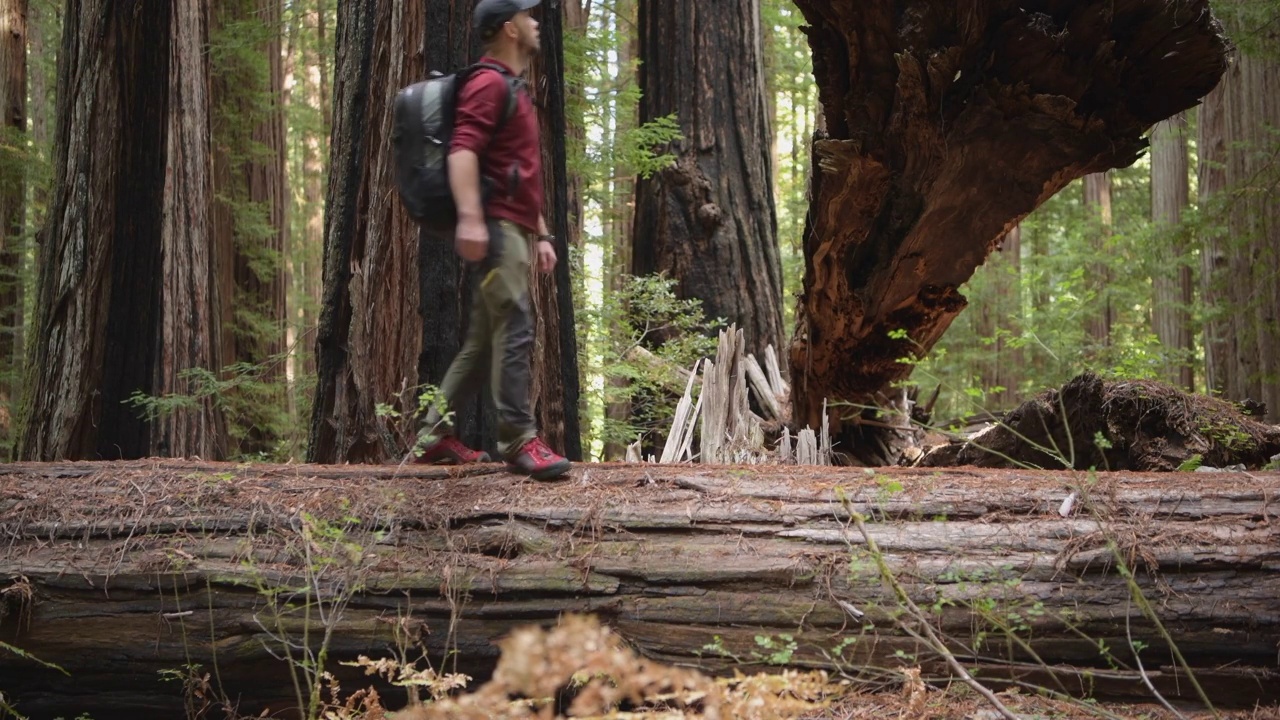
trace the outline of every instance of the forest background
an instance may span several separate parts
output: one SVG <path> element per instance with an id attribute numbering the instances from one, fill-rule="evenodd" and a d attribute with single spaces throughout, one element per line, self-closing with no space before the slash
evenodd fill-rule
<path id="1" fill-rule="evenodd" d="M 197 309 L 186 317 L 165 309 L 136 332 L 155 335 L 145 368 L 124 357 L 113 362 L 142 374 L 84 392 L 81 406 L 118 395 L 121 417 L 144 421 L 132 441 L 110 440 L 51 417 L 76 414 L 77 402 L 42 397 L 49 360 L 31 339 L 41 337 L 40 274 L 57 274 L 42 247 L 57 199 L 55 142 L 71 120 L 73 82 L 59 83 L 59 57 L 78 44 L 94 3 L 0 0 L 0 105 L 6 112 L 0 167 L 0 438 L 16 457 L 95 456 L 175 454 L 247 460 L 384 460 L 411 435 L 412 412 L 449 343 L 429 358 L 431 339 L 456 336 L 467 284 L 456 269 L 417 239 L 390 198 L 370 198 L 340 186 L 353 159 L 352 126 L 369 122 L 366 174 L 388 161 L 389 141 L 375 131 L 396 88 L 421 78 L 397 58 L 414 55 L 414 36 L 424 36 L 427 66 L 443 66 L 470 52 L 431 13 L 466 2 L 434 2 L 396 17 L 385 2 L 230 0 L 211 9 L 180 0 L 165 19 L 169 73 L 155 86 L 168 93 L 168 152 L 162 190 L 164 238 L 207 232 L 196 244 L 168 245 L 154 265 L 102 271 L 119 283 L 147 270 L 164 276 L 163 298 L 190 296 Z M 1221 0 L 1213 5 L 1235 47 L 1231 68 L 1203 104 L 1153 128 L 1150 151 L 1129 167 L 1077 180 L 1021 222 L 962 289 L 970 305 L 911 376 L 926 394 L 940 385 L 937 421 L 1011 409 L 1019 399 L 1090 369 L 1109 377 L 1160 379 L 1196 391 L 1267 402 L 1272 423 L 1280 406 L 1280 208 L 1274 197 L 1280 172 L 1280 8 L 1274 0 Z M 714 329 L 744 319 L 720 317 L 709 287 L 645 272 L 652 241 L 644 223 L 645 182 L 673 168 L 685 118 L 645 106 L 674 75 L 642 72 L 640 57 L 670 41 L 670 27 L 651 18 L 680 4 L 652 2 L 646 23 L 636 0 L 571 0 L 558 4 L 534 82 L 541 99 L 561 99 L 564 117 L 543 117 L 548 156 L 561 162 L 563 217 L 556 219 L 569 251 L 560 289 L 541 289 L 560 326 L 540 325 L 539 420 L 555 415 L 554 445 L 587 459 L 617 459 L 636 438 L 659 444 L 674 408 L 670 373 L 714 351 Z M 760 334 L 784 352 L 794 327 L 795 298 L 801 289 L 812 136 L 821 130 L 809 50 L 799 12 L 786 0 L 742 0 L 721 11 L 760 20 L 725 63 L 758 61 L 768 151 L 766 203 L 727 209 L 759 220 L 766 263 L 777 263 L 782 292 L 756 292 L 750 316 L 778 317 Z M 422 307 L 426 319 L 411 333 L 372 314 L 349 313 L 341 369 L 325 336 L 326 294 L 341 286 L 370 308 L 397 291 L 396 307 Z M 350 91 L 352 37 L 363 31 L 369 39 L 362 72 L 377 78 L 361 104 Z M 369 282 L 340 282 L 339 238 L 358 251 L 384 248 L 359 265 Z M 444 301 L 412 287 L 418 266 L 453 277 Z M 381 376 L 369 354 L 398 354 L 419 376 Z M 208 154 L 207 183 L 181 163 L 188 141 Z M 483 438 L 485 409 L 475 408 L 469 431 Z M 363 228 L 355 232 L 346 198 L 357 198 Z M 205 208 L 209 222 L 183 222 L 191 207 Z M 571 407 L 547 411 L 552 396 L 564 397 Z M 450 60 L 431 63 L 436 46 L 448 48 Z M 718 111 L 712 98 L 695 98 L 709 115 Z M 93 425 L 120 425 L 96 410 Z M 363 406 L 342 411 L 358 389 Z M 111 346 L 141 346 L 122 335 Z M 199 248 L 190 259 L 172 249 Z M 122 172 L 115 181 L 145 183 Z"/>

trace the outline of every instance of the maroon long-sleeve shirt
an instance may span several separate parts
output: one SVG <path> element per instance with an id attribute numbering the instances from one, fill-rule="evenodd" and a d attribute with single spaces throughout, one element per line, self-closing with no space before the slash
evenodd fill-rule
<path id="1" fill-rule="evenodd" d="M 491 181 L 492 192 L 484 209 L 488 217 L 508 220 L 536 234 L 543 201 L 541 154 L 538 122 L 531 97 L 523 89 L 517 92 L 517 106 L 513 115 L 495 137 L 494 130 L 505 107 L 507 94 L 506 79 L 496 70 L 482 68 L 470 76 L 458 95 L 451 152 L 470 150 L 479 155 L 481 176 Z M 486 55 L 481 61 L 510 67 Z"/>

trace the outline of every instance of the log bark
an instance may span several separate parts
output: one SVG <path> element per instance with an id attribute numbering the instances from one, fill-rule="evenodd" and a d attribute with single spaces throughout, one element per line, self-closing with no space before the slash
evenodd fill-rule
<path id="1" fill-rule="evenodd" d="M 494 641 L 524 623 L 552 624 L 564 612 L 595 613 L 647 657 L 728 672 L 735 654 L 749 670 L 765 664 L 756 637 L 792 637 L 791 667 L 841 667 L 863 677 L 904 664 L 922 667 L 927 677 L 947 674 L 937 654 L 913 641 L 850 513 L 860 513 L 895 579 L 981 680 L 999 688 L 1014 678 L 1082 696 L 1150 699 L 1129 650 L 1132 638 L 1154 685 L 1169 699 L 1195 699 L 1155 625 L 1136 607 L 1120 559 L 1213 700 L 1229 707 L 1280 701 L 1280 572 L 1279 473 L 1147 474 L 891 469 L 872 475 L 853 470 L 595 465 L 560 483 L 529 483 L 485 465 L 460 470 L 204 464 L 150 461 L 127 464 L 14 464 L 0 469 L 0 576 L 6 582 L 0 639 L 70 671 L 71 678 L 8 654 L 0 654 L 0 681 L 21 710 L 43 717 L 92 709 L 95 719 L 177 715 L 183 706 L 179 685 L 161 681 L 159 671 L 194 664 L 245 713 L 286 711 L 291 689 L 268 628 L 300 641 L 303 620 L 283 605 L 302 603 L 310 586 L 325 600 L 349 599 L 335 626 L 330 662 L 348 692 L 371 683 L 337 661 L 393 653 L 392 627 L 399 616 L 427 625 L 423 641 L 435 666 L 472 673 L 479 683 L 497 658 Z M 390 706 L 403 696 L 383 687 Z"/>
<path id="2" fill-rule="evenodd" d="M 766 345 L 780 346 L 782 335 L 782 281 L 771 173 L 769 120 L 765 101 L 759 3 L 755 0 L 694 4 L 677 0 L 640 0 L 638 7 L 639 47 L 640 123 L 647 123 L 674 113 L 683 138 L 670 145 L 675 164 L 637 182 L 632 271 L 636 276 L 663 273 L 676 280 L 679 298 L 699 298 L 708 320 L 719 318 L 744 330 L 748 351 L 762 358 Z"/>
<path id="3" fill-rule="evenodd" d="M 17 457 L 46 459 L 142 457 L 150 453 L 151 430 L 148 421 L 126 402 L 137 391 L 151 391 L 159 341 L 162 209 L 164 204 L 167 109 L 171 25 L 170 4 L 132 0 L 73 0 L 66 5 L 59 65 L 53 183 L 48 224 L 41 233 L 34 321 L 22 413 L 24 427 L 14 449 Z"/>
<path id="4" fill-rule="evenodd" d="M 797 425 L 819 425 L 824 402 L 870 404 L 876 393 L 907 377 L 913 366 L 898 359 L 928 352 L 967 303 L 958 290 L 1011 227 L 1074 179 L 1132 163 L 1146 144 L 1142 136 L 1154 123 L 1187 108 L 1216 85 L 1226 65 L 1221 30 L 1204 1 L 1174 5 L 1157 0 L 1054 2 L 1035 6 L 991 0 L 960 4 L 923 0 L 882 0 L 852 4 L 827 0 L 800 0 L 797 4 L 805 15 L 826 132 L 815 141 L 813 186 L 805 245 L 805 275 L 791 355 Z M 833 431 L 847 440 L 849 423 L 833 416 Z"/>

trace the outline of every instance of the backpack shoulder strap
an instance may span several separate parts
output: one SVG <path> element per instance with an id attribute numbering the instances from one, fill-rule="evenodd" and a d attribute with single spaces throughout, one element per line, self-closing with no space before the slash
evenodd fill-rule
<path id="1" fill-rule="evenodd" d="M 504 66 L 494 63 L 479 61 L 464 70 L 468 75 L 480 69 L 488 69 L 498 72 L 506 82 L 507 93 L 504 111 L 495 126 L 494 131 L 495 136 L 504 127 L 506 123 L 514 114 L 518 106 L 518 89 L 522 88 L 525 84 L 523 79 L 515 76 Z"/>

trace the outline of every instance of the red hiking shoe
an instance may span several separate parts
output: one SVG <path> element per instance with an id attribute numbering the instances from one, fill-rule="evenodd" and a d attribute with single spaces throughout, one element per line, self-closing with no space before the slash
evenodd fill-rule
<path id="1" fill-rule="evenodd" d="M 571 462 L 565 458 L 555 453 L 539 438 L 535 437 L 524 445 L 507 464 L 509 470 L 527 475 L 537 480 L 544 480 L 553 479 L 564 475 L 570 470 Z"/>
<path id="2" fill-rule="evenodd" d="M 412 462 L 416 464 L 466 464 L 490 461 L 490 457 L 486 452 L 473 450 L 451 435 L 445 435 L 422 448 L 419 455 Z"/>

